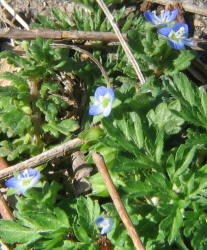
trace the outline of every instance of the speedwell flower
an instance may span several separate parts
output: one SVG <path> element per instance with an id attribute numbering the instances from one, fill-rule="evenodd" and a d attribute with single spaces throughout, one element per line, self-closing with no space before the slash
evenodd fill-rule
<path id="1" fill-rule="evenodd" d="M 94 104 L 90 107 L 89 111 L 89 115 L 97 115 L 103 113 L 103 114 L 105 117 L 109 116 L 110 113 L 112 108 L 112 104 L 114 100 L 114 93 L 113 89 L 104 87 L 105 86 L 101 86 L 96 89 L 94 97 Z"/>
<path id="2" fill-rule="evenodd" d="M 114 222 L 111 218 L 107 218 L 99 217 L 95 220 L 95 222 L 99 228 L 103 228 L 102 229 L 100 234 L 103 235 L 109 233 L 112 229 Z"/>
<path id="3" fill-rule="evenodd" d="M 173 25 L 175 26 L 172 27 L 166 27 L 158 29 L 158 33 L 166 37 L 168 37 L 168 42 L 171 47 L 175 49 L 181 49 L 185 47 L 185 45 L 189 46 L 193 46 L 193 42 L 188 38 L 188 25 L 185 23 L 180 22 Z"/>
<path id="4" fill-rule="evenodd" d="M 147 20 L 148 21 L 152 24 L 156 26 L 162 26 L 171 23 L 176 17 L 178 13 L 178 11 L 177 9 L 172 11 L 169 10 L 165 11 L 166 10 L 162 10 L 160 15 L 156 15 L 156 13 L 154 10 L 153 12 L 147 11 L 144 12 L 144 16 Z"/>
<path id="5" fill-rule="evenodd" d="M 13 177 L 7 180 L 5 184 L 8 187 L 12 188 L 17 189 L 19 194 L 23 194 L 26 190 L 32 187 L 38 182 L 40 177 L 40 173 L 34 169 L 27 169 L 22 172 L 16 177 Z"/>

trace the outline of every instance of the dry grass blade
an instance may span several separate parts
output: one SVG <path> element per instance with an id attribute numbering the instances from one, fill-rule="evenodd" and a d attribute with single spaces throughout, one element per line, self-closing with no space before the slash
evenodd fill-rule
<path id="1" fill-rule="evenodd" d="M 7 3 L 5 0 L 0 0 L 0 2 L 5 9 L 13 16 L 14 16 L 15 19 L 27 30 L 29 30 L 29 25 L 16 13 L 12 7 L 8 4 Z"/>
<path id="2" fill-rule="evenodd" d="M 144 76 L 143 75 L 138 64 L 131 51 L 127 43 L 124 39 L 114 19 L 114 18 L 103 1 L 101 0 L 96 0 L 99 5 L 102 9 L 108 19 L 114 30 L 118 38 L 129 61 L 132 65 L 140 81 L 140 83 L 142 86 L 145 82 Z"/>

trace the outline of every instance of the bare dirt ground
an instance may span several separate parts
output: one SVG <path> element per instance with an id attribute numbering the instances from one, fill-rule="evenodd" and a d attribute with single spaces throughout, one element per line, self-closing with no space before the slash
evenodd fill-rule
<path id="1" fill-rule="evenodd" d="M 71 2 L 64 0 L 23 0 L 25 1 L 19 0 L 8 0 L 7 3 L 10 4 L 15 11 L 17 13 L 24 18 L 24 20 L 30 23 L 35 20 L 37 15 L 41 15 L 50 16 L 51 14 L 51 8 L 56 8 L 60 10 L 65 11 L 67 12 L 71 10 Z M 5 10 L 2 5 L 0 10 L 3 14 L 1 18 L 0 16 L 1 20 L 3 16 L 4 19 L 0 21 L 5 23 L 6 19 L 11 20 L 11 19 L 10 15 Z M 5 24 L 1 23 L 1 27 Z"/>

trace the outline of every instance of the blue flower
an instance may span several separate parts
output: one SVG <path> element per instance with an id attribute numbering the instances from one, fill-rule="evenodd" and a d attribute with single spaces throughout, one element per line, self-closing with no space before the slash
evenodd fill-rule
<path id="1" fill-rule="evenodd" d="M 103 113 L 104 117 L 110 116 L 109 115 L 110 113 L 112 108 L 112 104 L 114 100 L 114 93 L 113 89 L 104 87 L 105 86 L 101 86 L 96 89 L 94 97 L 94 104 L 90 107 L 89 111 L 89 115 L 97 115 Z"/>
<path id="2" fill-rule="evenodd" d="M 146 11 L 144 12 L 144 16 L 147 20 L 148 21 L 152 24 L 156 26 L 162 26 L 171 23 L 176 17 L 178 13 L 178 11 L 177 9 L 172 11 L 168 10 L 166 11 L 162 10 L 160 15 L 156 15 L 155 11 L 151 12 L 150 11 Z"/>
<path id="3" fill-rule="evenodd" d="M 99 217 L 95 220 L 95 222 L 99 228 L 102 228 L 101 232 L 101 236 L 102 235 L 109 233 L 112 229 L 114 222 L 111 218 L 107 218 Z"/>
<path id="4" fill-rule="evenodd" d="M 159 33 L 164 36 L 168 37 L 168 42 L 171 47 L 175 49 L 181 49 L 185 47 L 185 45 L 189 46 L 193 46 L 194 45 L 192 41 L 188 38 L 188 25 L 185 23 L 179 22 L 181 23 L 177 23 L 172 27 L 166 27 L 158 29 L 158 33 Z"/>
<path id="5" fill-rule="evenodd" d="M 17 176 L 18 177 L 13 177 L 7 180 L 5 184 L 8 187 L 12 188 L 17 189 L 19 194 L 23 194 L 26 190 L 32 187 L 38 182 L 40 177 L 40 173 L 37 171 L 33 169 L 26 169 Z"/>

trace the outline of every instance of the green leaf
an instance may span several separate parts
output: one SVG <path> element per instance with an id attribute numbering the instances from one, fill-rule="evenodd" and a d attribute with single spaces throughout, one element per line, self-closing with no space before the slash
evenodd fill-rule
<path id="1" fill-rule="evenodd" d="M 167 89 L 170 93 L 172 95 L 180 102 L 181 108 L 180 112 L 177 111 L 172 109 L 172 112 L 177 115 L 181 117 L 187 121 L 197 126 L 201 126 L 207 129 L 206 122 L 207 124 L 207 119 L 203 105 L 205 106 L 205 100 L 206 98 L 204 92 L 202 93 L 199 92 L 198 88 L 193 85 L 184 74 L 180 73 L 181 74 L 174 75 L 173 78 L 174 82 L 168 79 L 168 80 L 164 79 L 164 84 Z"/>
<path id="2" fill-rule="evenodd" d="M 76 208 L 78 213 L 78 217 L 76 223 L 73 224 L 73 227 L 75 235 L 79 241 L 83 242 L 88 243 L 95 240 L 96 238 L 96 231 L 97 229 L 94 222 L 96 218 L 100 216 L 100 209 L 99 205 L 97 201 L 93 201 L 89 198 L 86 199 L 82 197 L 80 197 L 79 199 L 78 197 Z"/>
<path id="3" fill-rule="evenodd" d="M 12 109 L 6 113 L 2 114 L 0 118 L 0 123 L 2 127 L 6 129 L 9 138 L 10 137 L 16 135 L 23 135 L 32 125 L 31 119 L 30 117 L 25 115 L 21 112 L 14 108 Z"/>
<path id="4" fill-rule="evenodd" d="M 169 244 L 170 244 L 175 241 L 180 234 L 180 230 L 183 224 L 183 217 L 182 215 L 179 207 L 172 207 L 171 211 L 170 209 L 169 211 L 169 215 L 164 219 L 162 221 L 159 226 L 160 231 L 164 233 L 167 237 L 168 234 L 168 240 Z"/>
<path id="5" fill-rule="evenodd" d="M 7 155 L 11 152 L 10 151 L 9 149 L 4 147 L 0 147 L 0 157 L 4 157 L 9 156 Z"/>
<path id="6" fill-rule="evenodd" d="M 61 25 L 57 24 L 57 22 L 52 21 L 52 20 L 45 16 L 41 15 L 37 15 L 38 20 L 40 23 L 41 24 L 34 23 L 33 22 L 32 27 L 39 28 L 45 28 L 56 29 L 60 29 L 62 28 Z"/>
<path id="7" fill-rule="evenodd" d="M 137 147 L 131 142 L 127 141 L 125 137 L 119 128 L 115 128 L 111 122 L 106 119 L 103 119 L 102 122 L 104 126 L 104 127 L 107 131 L 111 137 L 118 138 L 117 142 L 121 147 L 127 151 L 131 152 L 135 152 L 137 149 Z"/>
<path id="8" fill-rule="evenodd" d="M 65 13 L 61 11 L 54 8 L 52 8 L 52 12 L 55 18 L 62 24 L 64 28 L 72 28 L 70 27 L 74 25 L 73 24 L 70 17 Z"/>
<path id="9" fill-rule="evenodd" d="M 205 89 L 201 87 L 200 89 L 199 87 L 199 93 L 200 97 L 203 110 L 206 117 L 207 117 L 207 94 Z"/>
<path id="10" fill-rule="evenodd" d="M 60 129 L 59 131 L 63 133 L 63 131 L 66 135 L 67 133 L 67 131 L 73 132 L 77 130 L 79 127 L 79 125 L 77 121 L 70 119 L 64 119 L 66 120 L 62 120 L 58 125 L 59 129 Z"/>
<path id="11" fill-rule="evenodd" d="M 195 57 L 195 53 L 189 50 L 181 50 L 176 59 L 174 61 L 173 59 L 173 64 L 170 68 L 170 70 L 164 70 L 165 74 L 169 74 L 171 75 L 178 72 L 188 68 L 190 66 L 191 62 Z"/>
<path id="12" fill-rule="evenodd" d="M 101 173 L 97 173 L 95 174 L 89 178 L 89 181 L 92 186 L 93 194 L 94 195 L 100 197 L 108 197 L 109 195 L 108 191 L 104 182 L 100 174 Z"/>
<path id="13" fill-rule="evenodd" d="M 29 241 L 27 240 L 32 241 L 37 240 L 42 237 L 36 232 L 29 228 L 23 226 L 16 222 L 7 220 L 0 220 L 0 234 L 4 242 L 13 244 L 14 243 L 18 242 L 19 243 L 25 243 Z"/>
<path id="14" fill-rule="evenodd" d="M 157 136 L 155 144 L 156 144 L 156 148 L 155 153 L 156 162 L 159 164 L 161 164 L 161 158 L 163 154 L 164 140 L 164 131 L 162 130 L 160 131 L 159 131 Z"/>
<path id="15" fill-rule="evenodd" d="M 35 231 L 43 233 L 43 232 L 54 231 L 62 227 L 66 227 L 66 229 L 69 225 L 69 223 L 66 215 L 63 211 L 58 208 L 55 208 L 54 211 L 42 211 L 38 212 L 37 210 L 33 211 L 23 212 L 25 213 L 15 212 L 15 216 L 20 220 L 22 220 L 25 226 L 30 227 Z M 57 215 L 60 215 L 62 220 L 63 216 L 66 219 L 63 223 L 61 219 L 60 221 Z"/>
<path id="16" fill-rule="evenodd" d="M 87 141 L 96 140 L 104 136 L 104 132 L 103 129 L 102 129 L 98 127 L 93 127 L 95 128 L 91 128 L 84 131 L 79 135 L 79 138 L 87 140 Z"/>
<path id="17" fill-rule="evenodd" d="M 138 155 L 139 153 L 138 151 L 137 153 L 137 159 L 131 159 L 121 156 L 118 157 L 115 166 L 113 167 L 113 171 L 117 172 L 128 171 L 128 172 L 135 171 L 139 171 L 139 169 L 153 169 L 151 168 L 157 169 L 158 167 L 158 166 L 155 162 L 151 161 L 148 157 L 142 154 Z"/>
<path id="18" fill-rule="evenodd" d="M 182 174 L 189 166 L 191 164 L 196 152 L 197 148 L 197 146 L 194 146 L 194 148 L 193 146 L 184 158 L 182 164 L 178 167 L 176 171 L 175 170 L 174 178 L 176 178 Z"/>
<path id="19" fill-rule="evenodd" d="M 176 166 L 174 157 L 171 153 L 166 162 L 166 169 L 169 177 L 172 182 L 173 180 Z"/>
<path id="20" fill-rule="evenodd" d="M 173 102 L 168 105 L 165 103 L 160 103 L 156 108 L 154 112 L 154 110 L 150 110 L 147 115 L 148 121 L 149 119 L 150 124 L 154 124 L 158 129 L 159 130 L 164 130 L 166 134 L 174 134 L 178 133 L 181 129 L 181 125 L 183 124 L 184 120 L 171 112 L 170 109 L 172 108 L 178 110 L 179 110 L 179 103 L 175 101 L 176 102 Z"/>
<path id="21" fill-rule="evenodd" d="M 151 187 L 146 183 L 139 181 L 128 181 L 130 182 L 126 182 L 126 186 L 123 188 L 125 192 L 126 192 L 131 196 L 136 195 L 136 197 L 141 197 L 150 195 L 154 194 L 151 192 L 153 192 L 152 187 Z"/>
<path id="22" fill-rule="evenodd" d="M 10 51 L 4 51 L 0 53 L 0 58 L 7 58 L 9 64 L 13 64 L 14 66 L 22 68 L 23 67 L 28 64 L 30 64 L 30 62 L 24 58 L 23 58 L 16 54 Z"/>
<path id="23" fill-rule="evenodd" d="M 134 112 L 130 112 L 130 116 L 134 124 L 134 137 L 133 135 L 134 140 L 138 146 L 140 150 L 142 147 L 143 149 L 144 143 L 144 138 L 142 126 L 141 120 L 139 116 Z"/>

